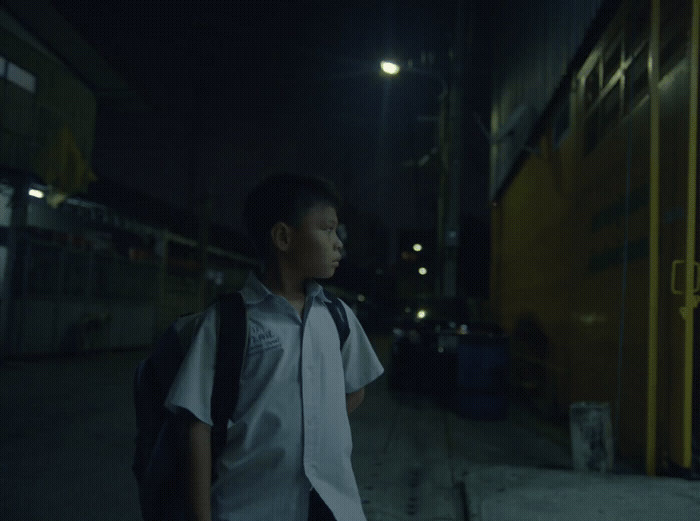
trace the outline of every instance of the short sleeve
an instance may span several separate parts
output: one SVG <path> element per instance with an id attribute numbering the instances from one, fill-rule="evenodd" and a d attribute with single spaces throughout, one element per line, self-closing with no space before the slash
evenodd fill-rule
<path id="1" fill-rule="evenodd" d="M 354 312 L 343 302 L 347 314 L 350 331 L 347 341 L 342 350 L 342 355 L 345 378 L 345 392 L 348 394 L 359 390 L 376 379 L 384 372 L 383 368 L 376 355 L 375 351 Z"/>
<path id="2" fill-rule="evenodd" d="M 211 398 L 213 386 L 216 354 L 216 313 L 213 306 L 206 313 L 198 330 L 193 337 L 192 343 L 174 380 L 165 402 L 165 407 L 174 412 L 179 408 L 183 408 L 189 411 L 202 422 L 213 425 L 211 414 Z"/>

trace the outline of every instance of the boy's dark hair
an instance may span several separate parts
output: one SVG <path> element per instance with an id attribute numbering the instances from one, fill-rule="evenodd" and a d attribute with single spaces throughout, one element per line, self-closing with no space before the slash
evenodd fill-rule
<path id="1" fill-rule="evenodd" d="M 327 204 L 339 211 L 342 201 L 338 191 L 333 183 L 323 178 L 290 174 L 278 174 L 267 177 L 250 193 L 245 202 L 243 213 L 243 220 L 249 236 L 253 243 L 259 256 L 264 260 L 268 260 L 270 251 L 270 231 L 276 223 L 283 222 L 291 226 L 298 226 L 308 211 L 318 204 Z"/>

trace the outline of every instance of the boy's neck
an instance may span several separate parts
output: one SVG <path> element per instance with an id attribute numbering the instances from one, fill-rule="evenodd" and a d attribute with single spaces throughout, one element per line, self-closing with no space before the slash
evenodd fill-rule
<path id="1" fill-rule="evenodd" d="M 306 296 L 306 280 L 286 276 L 278 270 L 266 270 L 263 274 L 263 282 L 268 289 L 275 294 L 284 297 L 290 302 L 297 301 L 304 301 Z"/>

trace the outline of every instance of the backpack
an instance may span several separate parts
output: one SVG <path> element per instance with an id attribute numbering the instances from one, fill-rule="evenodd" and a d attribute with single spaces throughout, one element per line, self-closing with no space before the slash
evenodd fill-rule
<path id="1" fill-rule="evenodd" d="M 170 326 L 156 343 L 153 352 L 136 367 L 134 378 L 134 401 L 136 412 L 137 434 L 132 468 L 137 480 L 142 516 L 145 521 L 164 519 L 171 521 L 185 520 L 189 517 L 188 495 L 188 467 L 186 459 L 188 448 L 188 429 L 193 415 L 184 410 L 173 413 L 163 405 L 179 368 L 204 317 L 202 312 L 180 318 Z M 238 396 L 239 382 L 248 332 L 246 310 L 240 292 L 221 295 L 215 303 L 217 315 L 217 347 L 211 405 L 212 421 L 212 470 L 214 475 L 215 461 L 225 446 L 228 421 L 234 412 Z M 341 349 L 350 334 L 346 311 L 338 298 L 325 291 L 330 301 L 327 306 L 338 331 Z"/>

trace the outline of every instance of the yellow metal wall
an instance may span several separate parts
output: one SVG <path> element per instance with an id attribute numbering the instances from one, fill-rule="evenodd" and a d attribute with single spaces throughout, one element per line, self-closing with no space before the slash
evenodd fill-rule
<path id="1" fill-rule="evenodd" d="M 596 146 L 586 154 L 584 115 L 585 86 L 577 77 L 572 82 L 570 132 L 557 149 L 551 145 L 551 127 L 540 139 L 539 152 L 528 157 L 492 209 L 492 251 L 491 300 L 505 330 L 512 332 L 519 318 L 529 312 L 538 318 L 549 340 L 548 374 L 554 381 L 557 406 L 564 413 L 572 402 L 594 400 L 615 403 L 617 392 L 618 353 L 622 304 L 623 263 L 622 256 L 625 233 L 625 204 L 628 153 L 630 174 L 627 285 L 625 295 L 625 323 L 621 357 L 620 454 L 643 460 L 646 438 L 646 411 L 649 275 L 649 95 L 620 111 L 620 117 L 603 133 Z M 659 452 L 662 457 L 672 454 L 680 441 L 677 429 L 681 414 L 683 325 L 678 309 L 683 303 L 682 296 L 670 295 L 671 260 L 684 258 L 688 127 L 688 59 L 681 59 L 660 81 L 661 123 L 661 200 L 659 358 Z M 677 286 L 682 289 L 684 279 L 681 272 Z"/>

